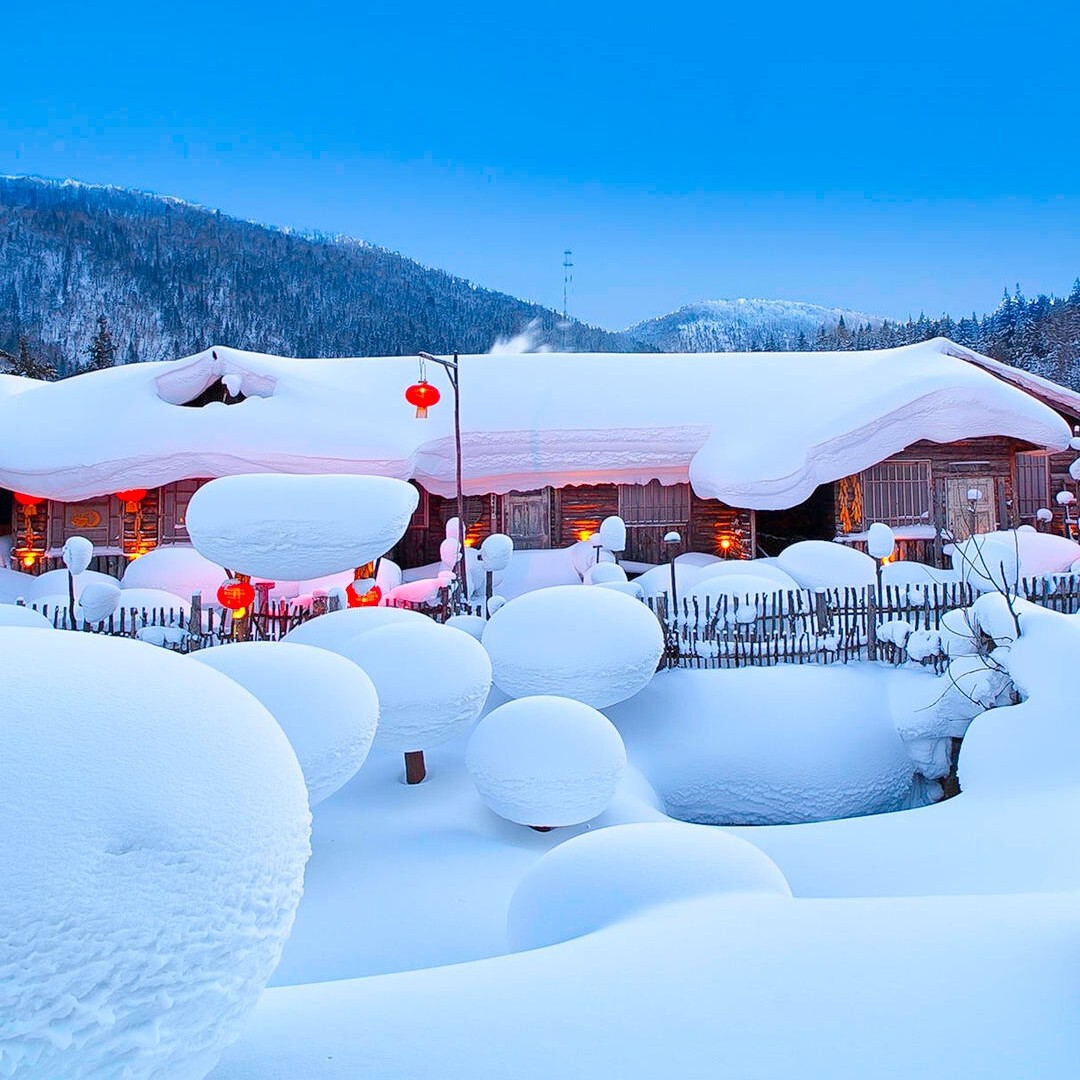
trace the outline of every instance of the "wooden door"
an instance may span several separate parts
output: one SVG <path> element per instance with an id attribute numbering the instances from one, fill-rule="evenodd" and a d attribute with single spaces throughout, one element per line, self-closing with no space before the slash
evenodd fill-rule
<path id="1" fill-rule="evenodd" d="M 551 541 L 550 512 L 550 489 L 546 488 L 538 491 L 522 492 L 511 492 L 503 497 L 503 516 L 505 531 L 513 539 L 515 548 L 523 550 L 549 548 Z"/>
<path id="2" fill-rule="evenodd" d="M 981 476 L 963 476 L 946 478 L 946 528 L 956 541 L 962 541 L 971 536 L 973 531 L 977 533 L 993 532 L 997 527 L 996 486 L 993 477 Z M 976 501 L 974 513 L 971 508 L 972 504 L 968 493 L 973 490 L 979 491 L 981 497 Z"/>

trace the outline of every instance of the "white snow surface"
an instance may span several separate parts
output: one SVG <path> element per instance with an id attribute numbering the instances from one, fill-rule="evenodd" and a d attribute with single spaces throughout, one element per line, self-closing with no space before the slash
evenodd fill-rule
<path id="1" fill-rule="evenodd" d="M 222 477 L 200 487 L 192 497 L 187 510 L 187 527 L 194 547 L 209 560 L 237 572 L 274 580 L 278 577 L 299 581 L 343 572 L 384 555 L 403 536 L 420 497 L 415 486 L 381 476 L 250 474 Z"/>
<path id="2" fill-rule="evenodd" d="M 263 704 L 285 732 L 302 769 L 311 807 L 317 805 L 342 787 L 360 769 L 373 743 L 379 712 L 379 700 L 371 679 L 355 664 L 329 650 L 283 642 L 243 642 L 202 649 L 191 654 L 192 659 L 212 667 L 243 687 Z"/>
<path id="3" fill-rule="evenodd" d="M 0 627 L 27 627 L 43 629 L 52 629 L 52 623 L 37 611 L 31 608 L 10 603 L 0 603 Z"/>
<path id="4" fill-rule="evenodd" d="M 525 874 L 511 898 L 508 916 L 508 937 L 514 950 L 534 949 L 570 940 L 621 922 L 656 907 L 701 896 L 746 893 L 791 897 L 790 889 L 779 868 L 756 847 L 721 830 L 677 822 L 648 822 L 615 826 L 577 835 L 544 855 Z"/>
<path id="5" fill-rule="evenodd" d="M 827 354 L 524 354 L 460 357 L 464 483 L 466 494 L 496 493 L 580 482 L 691 482 L 697 494 L 740 506 L 771 510 L 797 504 L 821 484 L 859 471 L 922 439 L 944 442 L 987 435 L 1011 436 L 1053 449 L 1067 447 L 1070 430 L 1057 414 L 1008 381 L 984 370 L 986 359 L 942 338 L 898 349 Z M 70 501 L 133 486 L 153 487 L 189 476 L 218 476 L 256 471 L 306 473 L 346 472 L 414 479 L 438 495 L 453 493 L 452 408 L 436 407 L 419 423 L 402 395 L 417 373 L 415 358 L 288 359 L 217 347 L 178 361 L 125 366 L 78 376 L 0 400 L 0 429 L 5 435 L 1 486 Z M 239 377 L 246 401 L 188 409 L 179 405 L 229 373 Z M 109 426 L 78 423 L 87 415 L 109 415 Z M 431 380 L 452 400 L 444 373 L 435 370 Z M 55 437 L 75 423 L 78 436 Z M 114 431 L 124 430 L 123 448 L 115 446 Z M 364 402 L 363 423 L 357 421 L 356 402 Z"/>
<path id="6" fill-rule="evenodd" d="M 797 581 L 802 588 L 862 587 L 874 584 L 876 580 L 875 561 L 863 552 L 832 541 L 808 540 L 793 544 L 783 550 L 777 560 L 778 567 Z"/>
<path id="7" fill-rule="evenodd" d="M 466 755 L 466 769 L 483 802 L 496 814 L 518 824 L 548 827 L 576 825 L 596 817 L 610 804 L 626 765 L 626 753 L 621 736 L 608 719 L 596 709 L 572 699 L 550 695 L 520 698 L 499 706 L 482 719 L 471 735 Z"/>
<path id="8" fill-rule="evenodd" d="M 423 751 L 466 731 L 481 714 L 491 686 L 491 663 L 482 644 L 467 632 L 426 619 L 422 621 L 399 621 L 354 637 L 340 651 L 366 671 L 378 693 L 380 715 L 374 743 L 379 749 L 403 752 Z"/>
<path id="9" fill-rule="evenodd" d="M 0 1075 L 39 1080 L 64 1077 L 197 1080 L 211 1071 L 224 1047 L 235 1038 L 278 960 L 300 898 L 310 819 L 302 777 L 288 742 L 264 707 L 230 680 L 177 656 L 129 640 L 29 629 L 0 631 L 0 678 L 6 699 L 0 720 L 0 854 L 4 883 L 0 898 Z"/>
<path id="10" fill-rule="evenodd" d="M 429 624 L 433 622 L 428 615 L 402 608 L 368 607 L 364 608 L 348 608 L 318 616 L 306 621 L 287 633 L 281 640 L 288 643 L 310 645 L 348 655 L 345 651 L 358 635 L 386 626 L 400 623 Z"/>
<path id="11" fill-rule="evenodd" d="M 1021 528 L 1016 530 L 983 534 L 954 546 L 952 557 L 953 567 L 962 571 L 966 563 L 972 563 L 983 579 L 987 577 L 987 568 L 983 568 L 977 552 L 972 550 L 973 545 L 1000 544 L 1008 551 L 1007 570 L 1011 574 L 1018 573 L 1021 578 L 1041 577 L 1052 574 L 1070 572 L 1072 566 L 1080 557 L 1080 544 L 1059 535 Z M 995 577 L 1000 577 L 1000 570 L 994 560 Z"/>
<path id="12" fill-rule="evenodd" d="M 784 824 L 891 811 L 908 805 L 914 767 L 891 720 L 887 699 L 883 699 L 879 672 L 856 666 L 830 667 L 803 666 L 733 670 L 677 670 L 660 673 L 635 699 L 607 711 L 625 738 L 631 757 L 644 771 L 672 817 L 701 824 Z"/>
<path id="13" fill-rule="evenodd" d="M 482 642 L 491 658 L 494 683 L 512 698 L 555 693 L 600 708 L 630 698 L 649 683 L 663 650 L 663 632 L 654 614 L 645 605 L 631 597 L 609 589 L 559 586 L 520 595 L 499 609 L 488 622 Z"/>

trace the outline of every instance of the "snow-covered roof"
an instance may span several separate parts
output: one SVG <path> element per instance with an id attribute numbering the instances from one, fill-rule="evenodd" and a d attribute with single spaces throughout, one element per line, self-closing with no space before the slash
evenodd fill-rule
<path id="1" fill-rule="evenodd" d="M 470 355 L 460 358 L 464 488 L 470 494 L 600 482 L 691 482 L 697 494 L 756 509 L 784 508 L 804 500 L 817 485 L 865 468 L 922 439 L 943 442 L 988 435 L 1009 436 L 1055 450 L 1067 446 L 1070 429 L 1050 407 L 971 361 L 976 356 L 943 339 L 892 350 L 835 353 Z M 181 360 L 134 365 L 93 372 L 0 399 L 0 486 L 71 501 L 134 486 L 150 487 L 184 478 L 264 471 L 365 473 L 417 480 L 430 491 L 448 496 L 454 489 L 452 396 L 445 371 L 429 363 L 428 376 L 444 395 L 425 420 L 417 420 L 402 394 L 418 375 L 416 358 L 288 359 L 218 347 Z M 180 405 L 219 378 L 246 396 L 239 404 Z"/>

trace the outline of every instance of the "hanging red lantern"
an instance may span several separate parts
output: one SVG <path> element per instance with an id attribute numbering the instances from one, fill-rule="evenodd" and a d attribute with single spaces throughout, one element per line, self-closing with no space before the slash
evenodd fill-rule
<path id="1" fill-rule="evenodd" d="M 45 501 L 43 497 L 36 496 L 14 491 L 13 496 L 16 503 L 24 508 L 33 509 Z"/>
<path id="2" fill-rule="evenodd" d="M 234 612 L 245 609 L 253 603 L 255 598 L 255 591 L 250 583 L 234 579 L 230 579 L 221 585 L 217 592 L 217 600 L 222 607 Z"/>
<path id="3" fill-rule="evenodd" d="M 440 390 L 422 378 L 419 382 L 408 387 L 405 393 L 405 400 L 416 407 L 416 418 L 426 418 L 429 407 L 438 403 L 441 397 Z"/>
<path id="4" fill-rule="evenodd" d="M 378 606 L 382 598 L 381 588 L 376 584 L 372 584 L 366 591 L 361 592 L 354 587 L 358 583 L 354 581 L 346 587 L 347 604 L 349 608 Z"/>
<path id="5" fill-rule="evenodd" d="M 135 506 L 143 500 L 147 494 L 147 489 L 129 489 L 131 490 L 120 491 L 115 493 L 115 497 L 125 504 L 125 508 L 129 509 Z"/>

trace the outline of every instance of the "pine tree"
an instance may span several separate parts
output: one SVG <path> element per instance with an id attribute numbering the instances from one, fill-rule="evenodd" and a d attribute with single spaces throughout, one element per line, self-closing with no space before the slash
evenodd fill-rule
<path id="1" fill-rule="evenodd" d="M 116 360 L 117 346 L 113 339 L 106 316 L 102 313 L 98 318 L 97 324 L 98 328 L 86 351 L 89 361 L 87 365 L 87 370 L 99 370 L 115 366 Z"/>
<path id="2" fill-rule="evenodd" d="M 32 355 L 25 335 L 19 337 L 17 356 L 0 349 L 0 359 L 6 361 L 7 371 L 11 374 L 28 378 L 43 380 L 51 380 L 56 378 L 56 371 L 50 364 Z"/>

